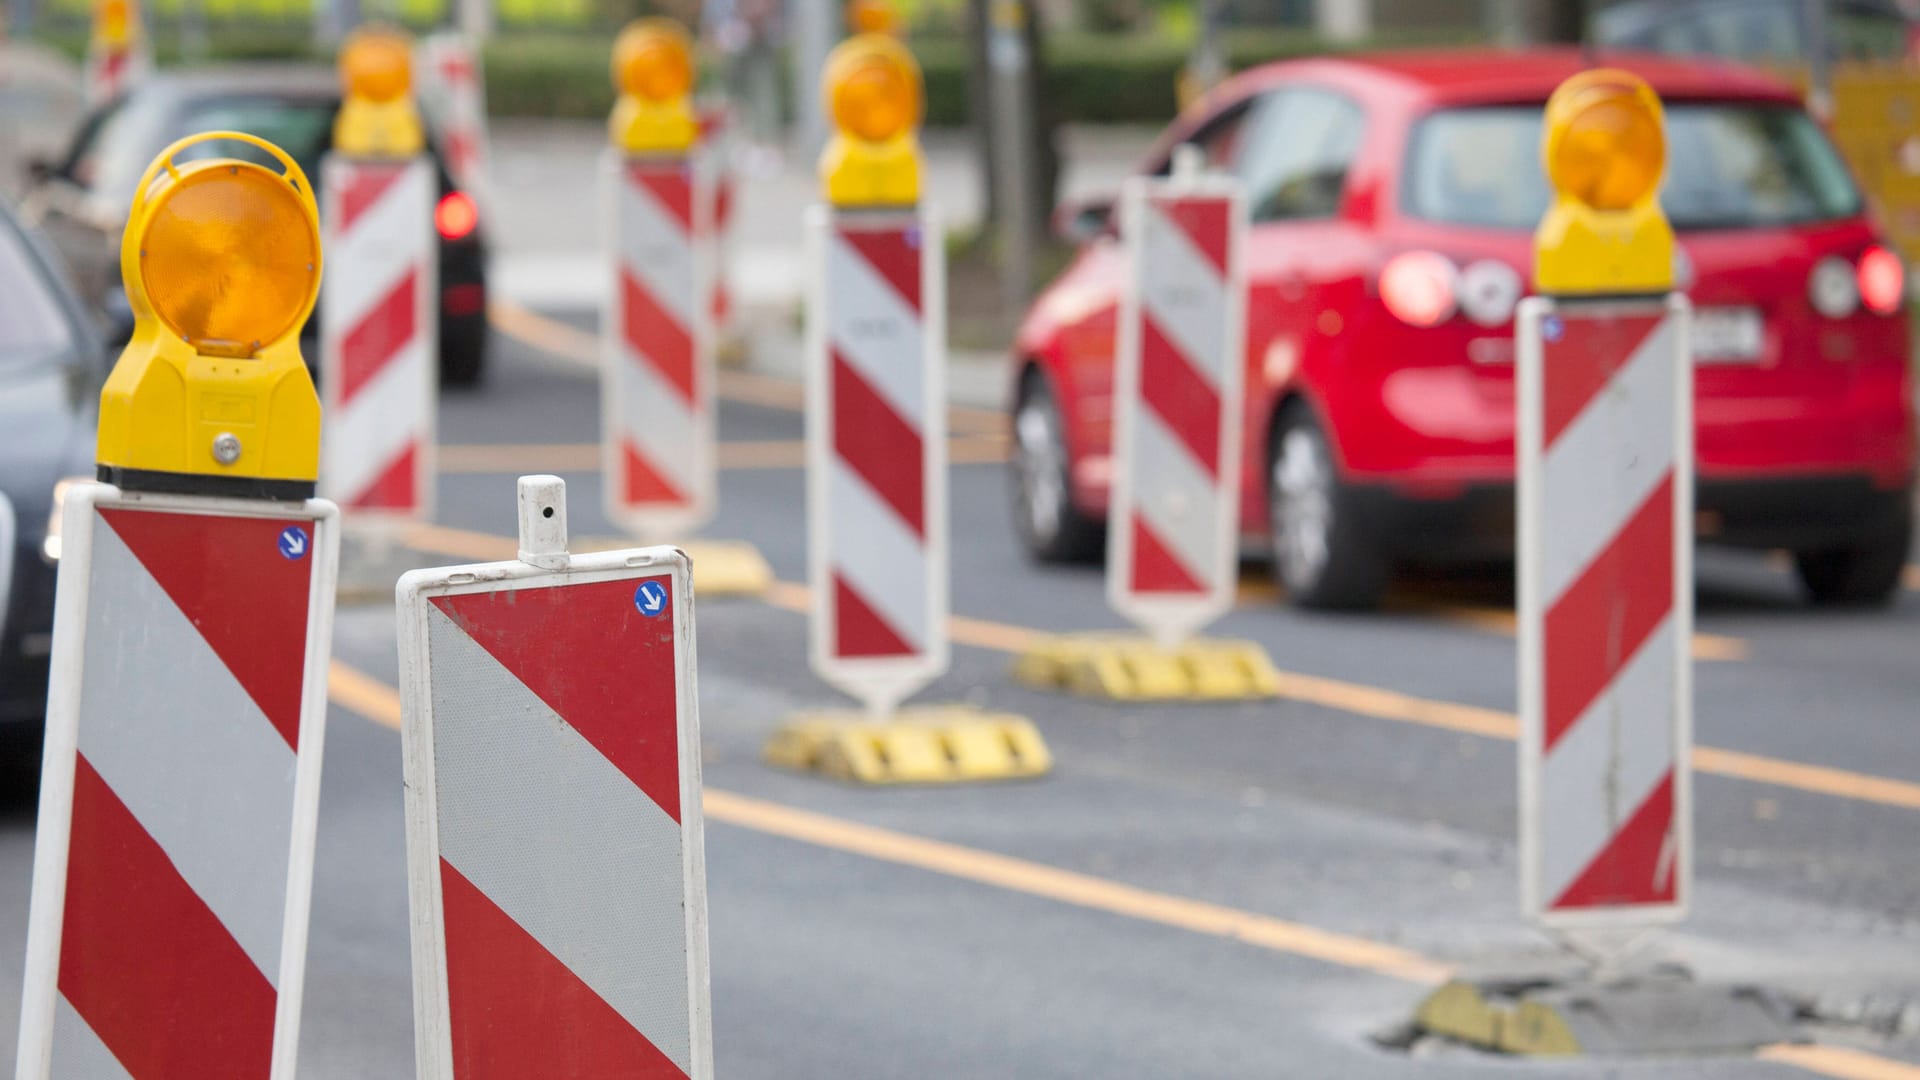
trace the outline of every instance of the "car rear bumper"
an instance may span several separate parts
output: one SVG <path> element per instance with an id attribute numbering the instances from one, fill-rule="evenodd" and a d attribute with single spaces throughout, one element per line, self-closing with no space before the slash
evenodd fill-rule
<path id="1" fill-rule="evenodd" d="M 1806 550 L 1847 546 L 1897 531 L 1910 511 L 1912 497 L 1907 489 L 1888 491 L 1864 473 L 1755 480 L 1702 478 L 1696 482 L 1696 532 L 1700 541 L 1741 548 Z M 1352 489 L 1352 506 L 1369 536 L 1377 538 L 1391 555 L 1407 559 L 1497 558 L 1510 556 L 1514 550 L 1515 494 L 1511 483 L 1471 485 L 1459 496 L 1442 499 L 1410 498 L 1398 487 L 1362 486 Z"/>

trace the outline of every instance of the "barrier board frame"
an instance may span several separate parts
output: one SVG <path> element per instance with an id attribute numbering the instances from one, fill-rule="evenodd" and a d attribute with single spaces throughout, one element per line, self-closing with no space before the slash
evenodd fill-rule
<path id="1" fill-rule="evenodd" d="M 91 571 L 95 526 L 105 527 L 96 510 L 109 509 L 308 522 L 313 529 L 307 629 L 286 894 L 284 903 L 270 1078 L 290 1080 L 296 1073 L 312 893 L 340 537 L 340 510 L 324 498 L 290 502 L 127 492 L 100 482 L 83 482 L 68 490 L 62 510 L 62 550 L 55 601 L 53 646 L 31 896 L 17 1069 L 17 1080 L 45 1080 L 51 1068 L 74 801 Z"/>
<path id="2" fill-rule="evenodd" d="M 692 1062 L 691 1080 L 713 1080 L 710 973 L 693 587 L 690 559 L 676 548 L 658 547 L 572 555 L 564 569 L 553 570 L 515 561 L 415 570 L 401 577 L 396 587 L 403 703 L 403 768 L 407 779 L 405 805 L 417 1076 L 424 1080 L 455 1080 L 443 892 L 438 867 L 441 857 L 433 732 L 428 607 L 434 598 L 665 577 L 672 580 L 683 874 Z"/>
<path id="3" fill-rule="evenodd" d="M 1691 303 L 1683 293 L 1660 297 L 1585 299 L 1523 298 L 1516 311 L 1516 536 L 1518 683 L 1520 712 L 1519 779 L 1520 901 L 1523 915 L 1544 928 L 1569 931 L 1628 929 L 1675 923 L 1688 916 L 1693 889 L 1694 845 L 1691 748 L 1693 741 L 1692 643 L 1694 624 L 1694 364 L 1690 343 Z M 1675 902 L 1553 909 L 1543 893 L 1545 722 L 1545 647 L 1544 542 L 1547 536 L 1542 493 L 1546 456 L 1544 402 L 1545 331 L 1550 319 L 1651 314 L 1677 321 L 1673 367 L 1673 628 L 1674 644 L 1673 805 Z"/>

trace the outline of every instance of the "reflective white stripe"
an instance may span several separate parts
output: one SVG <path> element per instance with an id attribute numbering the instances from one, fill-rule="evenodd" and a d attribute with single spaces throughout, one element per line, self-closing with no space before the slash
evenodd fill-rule
<path id="1" fill-rule="evenodd" d="M 622 432 L 633 441 L 649 464 L 689 500 L 698 498 L 701 472 L 700 460 L 706 446 L 703 440 L 698 438 L 694 414 L 678 390 L 622 339 L 615 369 L 619 398 L 618 411 Z M 616 497 L 624 501 L 626 492 L 617 492 Z"/>
<path id="2" fill-rule="evenodd" d="M 221 660 L 108 524 L 95 517 L 84 670 L 100 676 L 89 679 L 81 700 L 78 748 L 269 981 L 277 986 L 292 825 L 296 755 Z"/>
<path id="3" fill-rule="evenodd" d="M 350 507 L 410 445 L 420 444 L 425 434 L 422 422 L 431 406 L 429 387 L 436 377 L 426 335 L 417 332 L 411 341 L 395 353 L 392 359 L 343 406 L 336 406 L 328 415 L 323 429 L 321 494 Z"/>
<path id="4" fill-rule="evenodd" d="M 1669 615 L 1616 677 L 1609 689 L 1594 701 L 1546 756 L 1541 779 L 1542 817 L 1542 902 L 1550 906 L 1605 848 L 1674 764 L 1674 685 L 1677 656 L 1673 617 Z"/>
<path id="5" fill-rule="evenodd" d="M 621 263 L 662 309 L 671 315 L 691 337 L 695 310 L 696 282 L 691 238 L 675 216 L 658 202 L 650 190 L 633 179 L 624 165 L 619 169 L 618 204 Z"/>
<path id="6" fill-rule="evenodd" d="M 441 856 L 684 1071 L 692 1074 L 682 826 L 432 604 L 426 604 L 432 682 L 439 846 Z M 671 745 L 658 752 L 678 756 Z"/>
<path id="7" fill-rule="evenodd" d="M 431 268 L 436 237 L 433 224 L 434 194 L 430 170 L 423 164 L 416 164 L 382 194 L 381 199 L 358 214 L 349 232 L 339 233 L 336 222 L 328 222 L 321 312 L 326 332 L 339 334 L 349 333 L 369 309 L 381 302 L 410 267 Z M 326 167 L 328 191 L 339 192 L 346 176 L 356 174 L 365 167 L 330 158 Z M 328 202 L 337 205 L 338 195 L 333 195 Z M 431 289 L 432 280 L 422 282 Z"/>
<path id="8" fill-rule="evenodd" d="M 1669 316 L 1650 332 L 1626 364 L 1546 450 L 1540 487 L 1542 503 L 1542 595 L 1548 608 L 1611 543 L 1632 514 L 1668 475 L 1674 463 L 1674 368 L 1677 344 L 1674 319 Z"/>
<path id="9" fill-rule="evenodd" d="M 928 639 L 927 584 L 927 554 L 920 539 L 856 472 L 836 456 L 829 471 L 830 538 L 834 572 L 847 581 L 905 642 L 923 650 Z"/>
<path id="10" fill-rule="evenodd" d="M 85 1020 L 62 995 L 56 995 L 51 1075 L 62 1080 L 132 1080 L 131 1075 L 101 1040 Z"/>
<path id="11" fill-rule="evenodd" d="M 828 348 L 837 350 L 894 411 L 916 430 L 925 430 L 921 418 L 925 407 L 922 359 L 925 331 L 920 317 L 899 294 L 836 230 L 829 233 L 827 290 Z"/>
<path id="12" fill-rule="evenodd" d="M 1218 570 L 1217 489 L 1190 451 L 1143 402 L 1134 411 L 1134 509 L 1197 581 L 1208 585 Z"/>
<path id="13" fill-rule="evenodd" d="M 1222 383 L 1227 297 L 1220 271 L 1197 249 L 1184 230 L 1165 216 L 1155 199 L 1148 199 L 1142 238 L 1141 307 L 1217 393 Z"/>

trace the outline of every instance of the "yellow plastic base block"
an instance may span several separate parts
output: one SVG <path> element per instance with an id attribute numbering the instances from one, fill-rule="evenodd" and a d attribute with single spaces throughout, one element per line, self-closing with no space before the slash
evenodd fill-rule
<path id="1" fill-rule="evenodd" d="M 1565 1057 L 1579 1055 L 1583 1049 L 1559 1010 L 1550 1003 L 1534 1000 L 1492 1001 L 1470 982 L 1455 980 L 1444 985 L 1421 1004 L 1415 1014 L 1415 1024 L 1424 1031 L 1468 1045 L 1500 1053 L 1532 1057 Z"/>
<path id="2" fill-rule="evenodd" d="M 678 544 L 691 558 L 693 583 L 696 595 L 706 598 L 721 596 L 757 596 L 766 592 L 774 579 L 770 565 L 752 542 L 731 540 L 692 540 Z"/>
<path id="3" fill-rule="evenodd" d="M 1038 730 L 1023 717 L 955 705 L 904 709 L 881 723 L 854 709 L 800 713 L 774 733 L 762 753 L 767 764 L 819 774 L 851 783 L 876 785 L 935 784 L 1023 779 L 1043 776 L 1051 770 L 1053 760 Z"/>
<path id="4" fill-rule="evenodd" d="M 1144 637 L 1121 635 L 1071 635 L 1052 639 L 1022 654 L 1015 662 L 1015 678 L 1031 686 L 1065 689 L 1078 694 L 1129 701 L 1196 700 L 1214 701 L 1264 699 L 1279 695 L 1280 677 L 1262 645 L 1244 640 L 1195 639 L 1169 650 Z"/>

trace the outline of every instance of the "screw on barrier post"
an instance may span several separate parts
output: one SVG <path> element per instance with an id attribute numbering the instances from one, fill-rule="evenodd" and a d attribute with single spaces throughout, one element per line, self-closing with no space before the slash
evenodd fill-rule
<path id="1" fill-rule="evenodd" d="M 702 591 L 710 595 L 761 593 L 771 584 L 771 569 L 755 547 L 742 541 L 693 541 L 686 536 L 712 518 L 718 502 L 716 370 L 713 298 L 717 249 L 714 154 L 699 152 L 699 124 L 691 104 L 696 72 L 692 44 L 685 30 L 669 18 L 636 19 L 615 40 L 611 65 L 618 100 L 609 121 L 610 146 L 603 168 L 604 211 L 610 246 L 608 316 L 602 320 L 603 360 L 601 370 L 603 502 L 607 516 L 624 530 L 651 542 L 675 541 L 691 556 Z"/>
<path id="2" fill-rule="evenodd" d="M 614 1076 L 713 1077 L 693 598 L 688 559 L 669 547 L 568 555 L 564 482 L 555 476 L 530 476 L 519 480 L 520 561 L 413 571 L 399 580 L 398 595 L 418 1076 L 430 1080 L 513 1076 L 570 1080 Z"/>
<path id="3" fill-rule="evenodd" d="M 1692 851 L 1690 799 L 1693 470 L 1692 374 L 1686 297 L 1673 291 L 1674 237 L 1657 201 L 1666 155 L 1660 102 L 1643 80 L 1621 70 L 1591 70 L 1564 82 L 1546 105 L 1544 158 L 1557 197 L 1536 233 L 1536 284 L 1542 294 L 1522 301 L 1517 321 L 1521 899 L 1525 914 L 1545 927 L 1594 933 L 1641 928 L 1682 917 L 1688 906 Z"/>
<path id="4" fill-rule="evenodd" d="M 332 150 L 322 162 L 323 226 L 332 265 L 320 306 L 321 383 L 326 419 L 321 475 L 322 491 L 342 505 L 348 526 L 384 544 L 404 524 L 431 518 L 434 499 L 438 375 L 438 248 L 433 220 L 439 187 L 411 90 L 411 43 L 402 31 L 371 25 L 350 35 L 339 54 L 343 102 L 335 123 Z"/>
<path id="5" fill-rule="evenodd" d="M 297 339 L 320 290 L 321 248 L 316 209 L 302 169 L 282 150 L 249 134 L 212 132 L 185 138 L 164 150 L 138 182 L 120 259 L 136 329 L 102 390 L 97 456 L 100 483 L 66 489 L 17 1074 L 23 1080 L 76 1076 L 290 1078 L 294 1075 L 312 872 L 338 544 L 336 508 L 312 497 L 319 459 L 320 409 Z M 186 159 L 201 143 L 240 142 L 276 161 L 282 171 L 238 159 Z"/>
<path id="6" fill-rule="evenodd" d="M 869 33 L 841 43 L 826 64 L 823 98 L 837 130 L 819 164 L 827 204 L 810 207 L 806 220 L 810 287 L 806 328 L 807 460 L 811 664 L 823 681 L 863 702 L 864 712 L 828 711 L 798 715 L 776 732 L 764 751 L 768 762 L 864 783 L 939 782 L 1041 775 L 1052 764 L 1038 733 L 1022 718 L 961 707 L 898 710 L 904 700 L 946 671 L 949 663 L 944 248 L 936 214 L 921 198 L 921 164 L 917 133 L 923 110 L 921 73 L 911 53 L 894 37 Z"/>
<path id="7" fill-rule="evenodd" d="M 137 0 L 94 0 L 91 10 L 91 24 L 86 61 L 86 100 L 89 106 L 98 107 L 118 98 L 143 76 L 152 63 Z"/>

